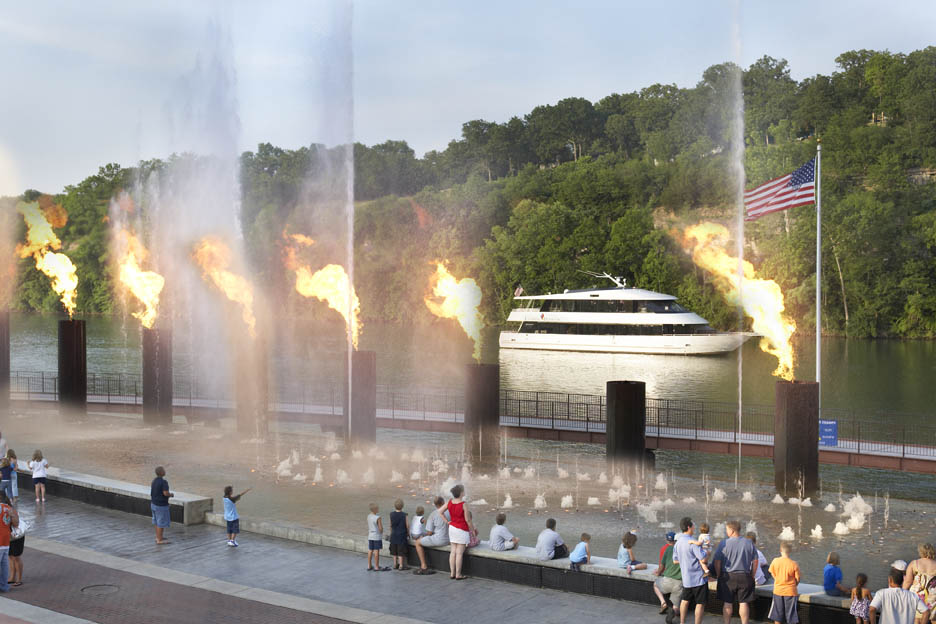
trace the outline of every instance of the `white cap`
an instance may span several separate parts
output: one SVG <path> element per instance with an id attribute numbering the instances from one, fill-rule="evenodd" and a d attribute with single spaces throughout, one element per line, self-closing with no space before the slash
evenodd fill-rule
<path id="1" fill-rule="evenodd" d="M 901 571 L 905 571 L 908 566 L 907 562 L 903 560 L 896 560 L 891 564 L 891 568 L 896 569 Z"/>

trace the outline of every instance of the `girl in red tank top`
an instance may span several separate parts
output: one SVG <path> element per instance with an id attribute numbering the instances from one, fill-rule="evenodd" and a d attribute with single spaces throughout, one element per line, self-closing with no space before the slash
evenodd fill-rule
<path id="1" fill-rule="evenodd" d="M 464 511 L 464 502 L 457 503 L 450 501 L 448 505 L 448 510 L 451 518 L 450 525 L 464 531 L 470 531 L 469 526 L 465 518 Z"/>
<path id="2" fill-rule="evenodd" d="M 464 552 L 469 542 L 473 528 L 470 521 L 466 516 L 462 498 L 465 488 L 461 485 L 456 485 L 450 490 L 453 497 L 439 510 L 442 515 L 448 509 L 450 520 L 448 529 L 451 547 L 449 560 L 450 568 L 450 578 L 459 580 L 465 578 L 461 572 Z"/>

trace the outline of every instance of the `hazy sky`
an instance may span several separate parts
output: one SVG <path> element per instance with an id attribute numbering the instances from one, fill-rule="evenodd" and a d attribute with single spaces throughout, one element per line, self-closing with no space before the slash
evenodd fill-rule
<path id="1" fill-rule="evenodd" d="M 131 165 L 141 158 L 164 157 L 173 150 L 251 149 L 264 140 L 290 149 L 313 142 L 407 140 L 419 155 L 460 135 L 461 122 L 479 118 L 500 121 L 571 95 L 596 100 L 610 93 L 636 90 L 655 82 L 694 86 L 707 66 L 731 59 L 746 66 L 765 54 L 789 60 L 794 78 L 834 71 L 834 57 L 846 50 L 864 48 L 906 52 L 936 44 L 936 3 L 932 0 L 869 1 L 740 1 L 546 2 L 542 0 L 417 2 L 297 0 L 293 2 L 136 2 L 89 0 L 81 2 L 9 2 L 0 8 L 0 196 L 35 187 L 52 193 L 83 178 L 108 161 Z"/>

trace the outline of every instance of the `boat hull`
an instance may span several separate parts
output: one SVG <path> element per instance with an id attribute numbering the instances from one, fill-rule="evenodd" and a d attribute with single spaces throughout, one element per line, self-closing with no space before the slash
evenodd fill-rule
<path id="1" fill-rule="evenodd" d="M 644 354 L 707 355 L 731 352 L 741 346 L 752 335 L 745 333 L 727 333 L 680 335 L 585 335 L 524 333 L 501 331 L 499 343 L 501 349 L 515 349 Z"/>

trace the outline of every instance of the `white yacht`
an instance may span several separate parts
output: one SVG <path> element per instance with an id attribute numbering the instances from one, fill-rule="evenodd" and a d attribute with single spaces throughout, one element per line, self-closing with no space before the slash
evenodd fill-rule
<path id="1" fill-rule="evenodd" d="M 726 353 L 735 350 L 754 334 L 716 332 L 705 319 L 679 305 L 675 296 L 626 286 L 624 281 L 606 274 L 588 274 L 609 279 L 614 283 L 614 287 L 567 291 L 557 294 L 525 296 L 520 291 L 514 300 L 529 302 L 526 306 L 512 309 L 507 322 L 515 325 L 515 329 L 500 332 L 499 344 L 501 349 L 523 349 L 623 353 L 697 355 Z"/>

